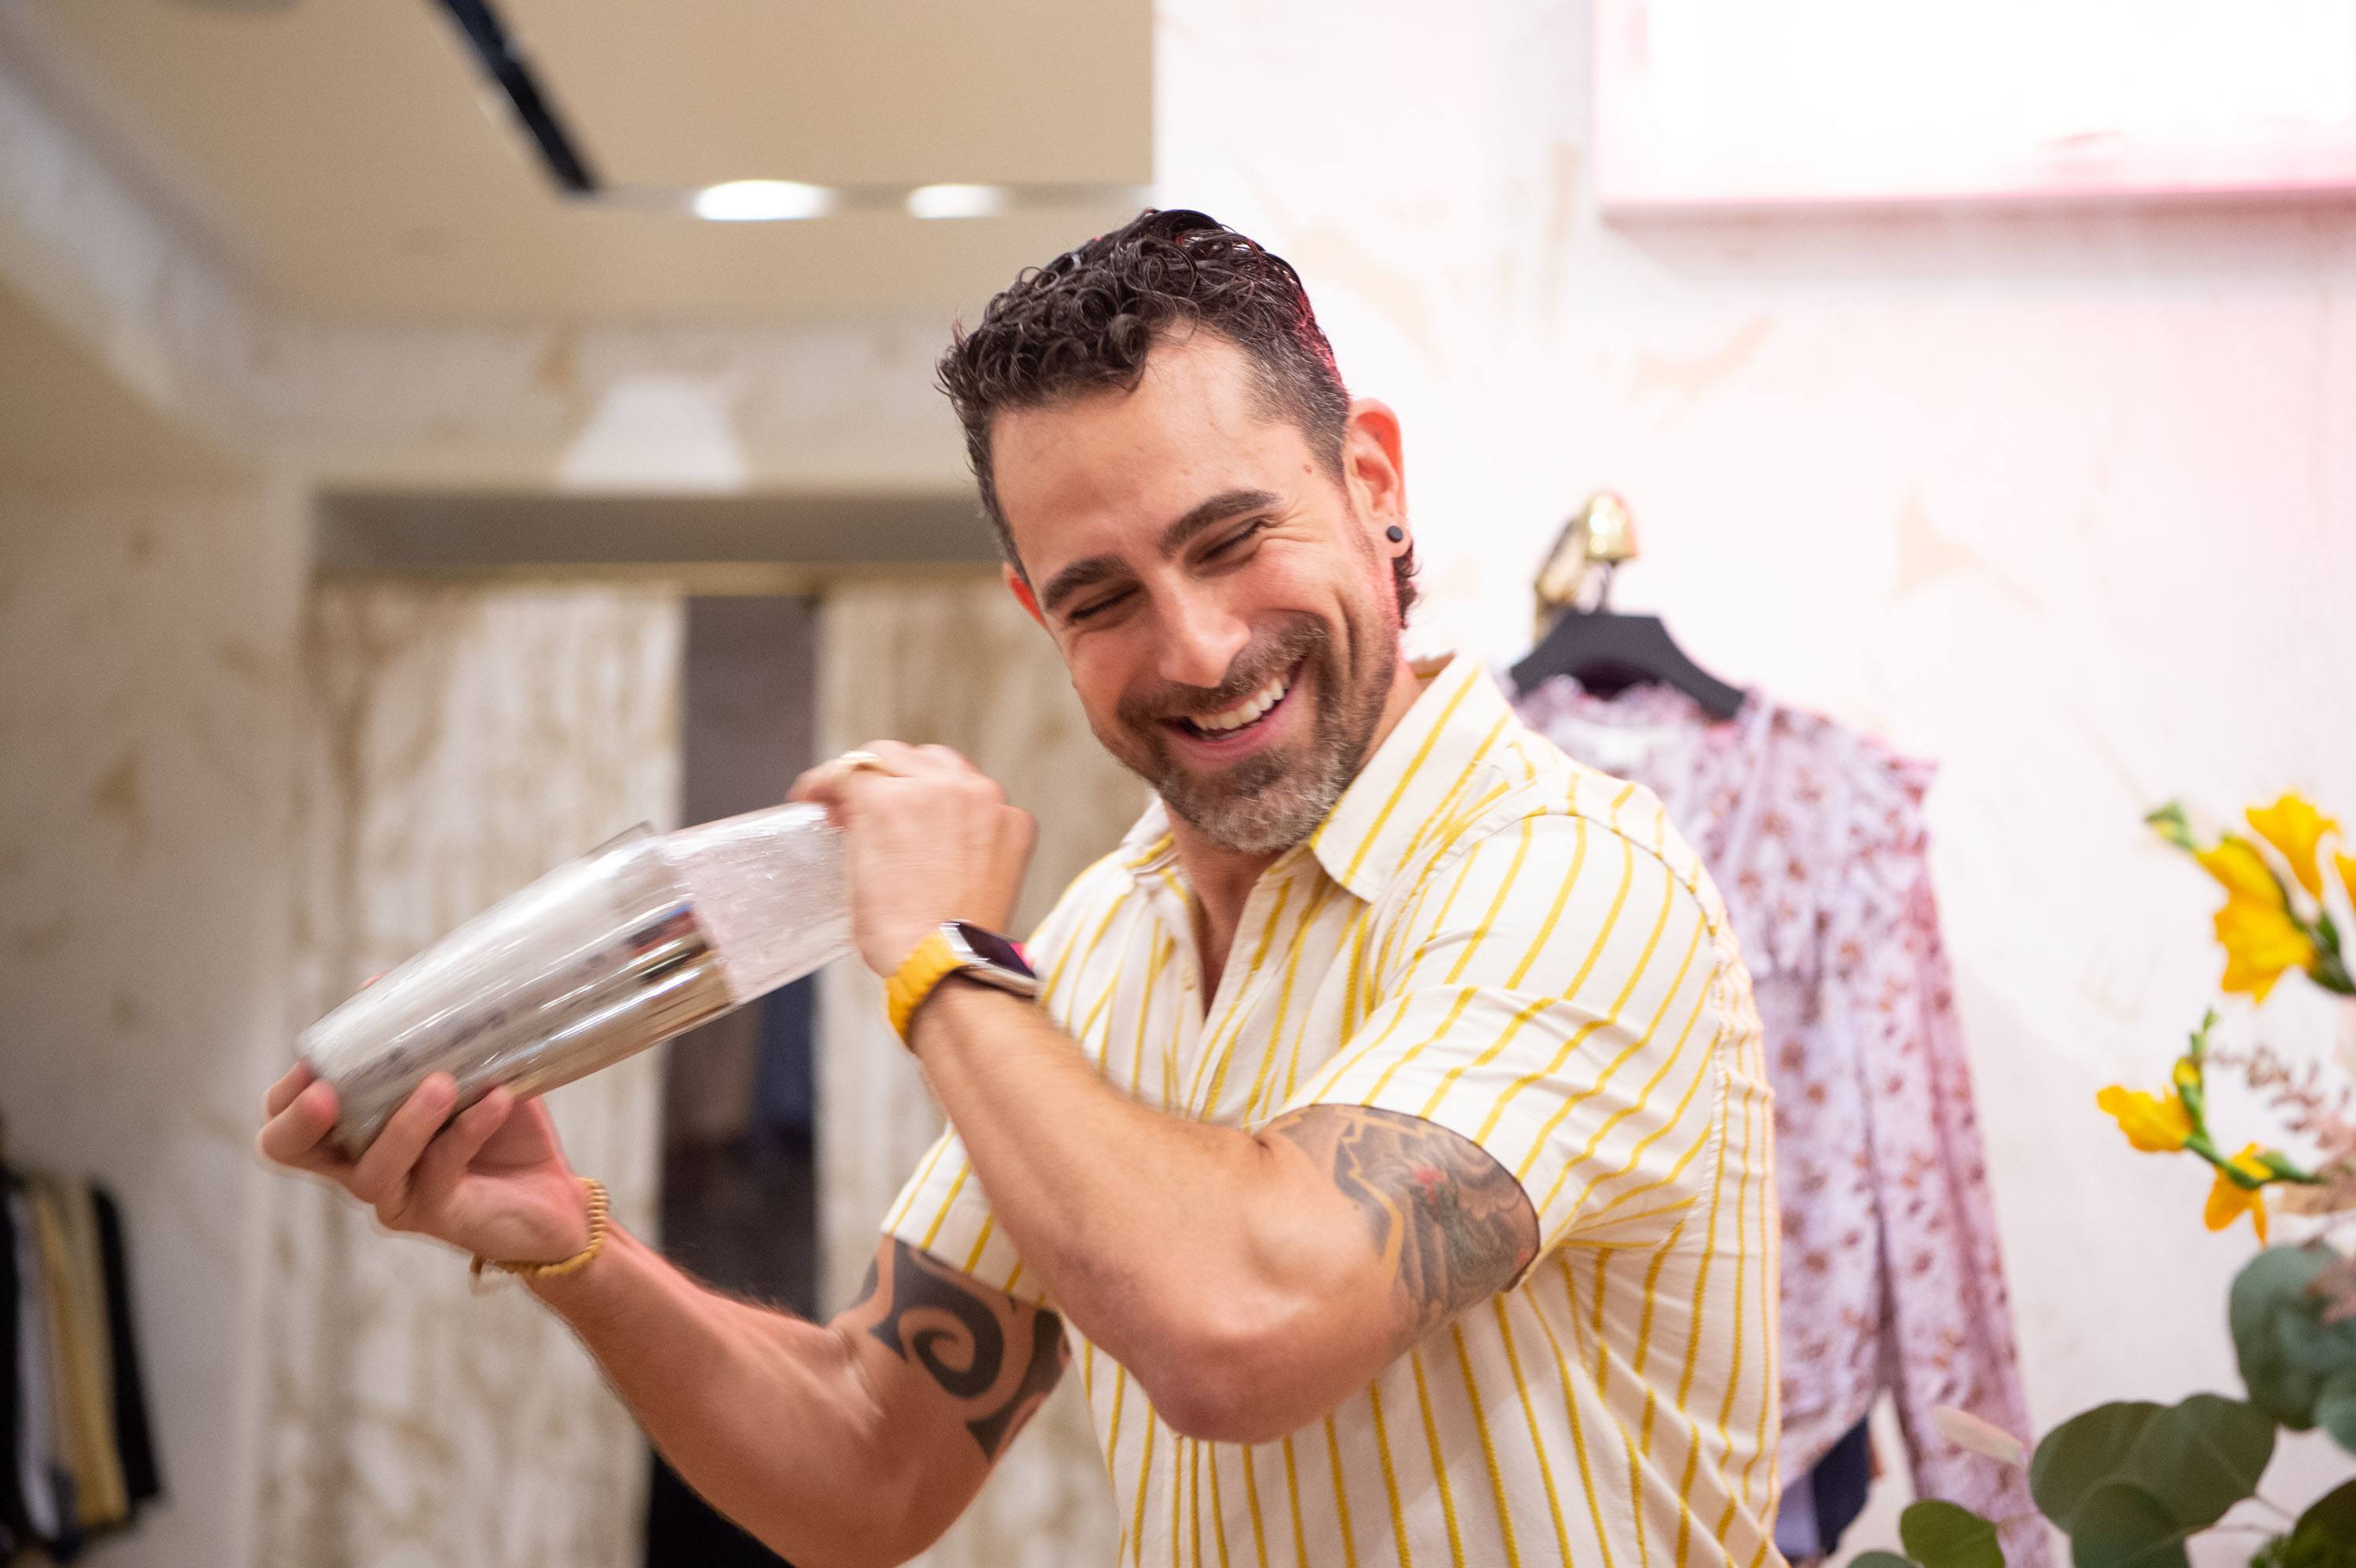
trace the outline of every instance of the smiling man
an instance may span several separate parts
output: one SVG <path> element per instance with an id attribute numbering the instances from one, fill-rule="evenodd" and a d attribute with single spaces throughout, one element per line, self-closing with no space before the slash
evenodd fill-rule
<path id="1" fill-rule="evenodd" d="M 387 1221 L 505 1262 L 573 1327 L 677 1468 L 724 1510 L 808 1566 L 901 1561 L 953 1521 L 1036 1403 L 1076 1359 L 1124 1524 L 1120 1558 L 1139 1563 L 1766 1563 L 1773 1561 L 1776 1284 L 1770 1114 L 1750 988 L 1715 892 L 1650 795 L 1573 763 L 1523 727 L 1469 656 L 1415 666 L 1399 650 L 1413 571 L 1398 421 L 1379 402 L 1349 400 L 1298 279 L 1284 262 L 1199 213 L 1152 212 L 1017 281 L 942 361 L 1012 590 L 1057 644 L 1097 737 L 1160 797 L 1121 846 L 1075 882 L 1022 954 L 998 934 L 1030 848 L 1030 820 L 955 753 L 881 740 L 800 782 L 845 825 L 856 941 L 951 1124 L 891 1211 L 862 1299 L 823 1328 L 705 1292 L 586 1206 L 541 1108 L 494 1095 L 453 1119 L 448 1082 L 428 1083 L 355 1168 L 324 1152 L 333 1093 L 296 1072 L 271 1091 L 264 1152 L 343 1181 Z"/>

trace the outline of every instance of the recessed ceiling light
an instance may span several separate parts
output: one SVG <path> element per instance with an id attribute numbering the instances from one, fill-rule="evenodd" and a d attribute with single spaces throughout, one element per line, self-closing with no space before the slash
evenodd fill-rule
<path id="1" fill-rule="evenodd" d="M 809 219 L 825 216 L 835 206 L 835 193 L 829 187 L 793 181 L 749 179 L 717 184 L 701 189 L 693 198 L 692 210 L 699 218 L 718 221 L 772 221 Z"/>
<path id="2" fill-rule="evenodd" d="M 906 197 L 906 210 L 911 217 L 926 219 L 991 217 L 1004 210 L 1009 194 L 1002 186 L 950 183 L 927 185 L 913 189 Z"/>

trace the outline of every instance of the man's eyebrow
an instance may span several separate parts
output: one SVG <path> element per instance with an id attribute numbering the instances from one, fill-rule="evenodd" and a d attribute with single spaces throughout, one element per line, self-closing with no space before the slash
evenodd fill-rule
<path id="1" fill-rule="evenodd" d="M 1166 560 L 1178 554 L 1194 536 L 1242 513 L 1271 507 L 1280 503 L 1279 496 L 1261 489 L 1236 489 L 1219 493 L 1199 503 L 1165 528 L 1158 542 L 1159 553 Z M 1041 608 L 1053 612 L 1075 593 L 1123 570 L 1124 561 L 1118 554 L 1104 553 L 1074 561 L 1054 575 L 1038 596 Z"/>

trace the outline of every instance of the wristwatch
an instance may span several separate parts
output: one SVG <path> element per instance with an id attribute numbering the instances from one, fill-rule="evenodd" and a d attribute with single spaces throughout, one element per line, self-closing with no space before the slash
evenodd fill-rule
<path id="1" fill-rule="evenodd" d="M 891 1024 L 905 1043 L 914 1013 L 945 979 L 964 978 L 1027 998 L 1037 997 L 1038 980 L 1016 944 L 1001 935 L 967 922 L 948 922 L 926 935 L 887 982 L 887 1009 Z"/>

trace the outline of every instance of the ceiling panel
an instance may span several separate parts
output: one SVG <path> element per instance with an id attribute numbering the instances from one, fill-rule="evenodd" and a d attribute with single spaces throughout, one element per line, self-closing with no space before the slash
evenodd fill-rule
<path id="1" fill-rule="evenodd" d="M 712 225 L 672 212 L 576 203 L 557 194 L 441 11 L 428 0 L 301 0 L 282 12 L 241 12 L 177 0 L 9 0 L 6 36 L 155 187 L 188 212 L 284 305 L 302 312 L 385 319 L 487 322 L 542 318 L 791 318 L 887 310 L 973 308 L 1014 273 L 1128 215 L 1119 204 L 930 223 L 878 212 L 791 224 Z M 928 0 L 902 5 L 652 4 L 652 0 L 508 0 L 502 11 L 593 163 L 612 182 L 694 185 L 734 176 L 910 183 L 940 180 L 1141 183 L 1150 165 L 1148 0 L 1008 0 L 966 8 Z"/>
<path id="2" fill-rule="evenodd" d="M 502 11 L 601 172 L 616 181 L 695 185 L 754 176 L 830 184 L 1085 183 L 1142 185 L 1151 180 L 1151 5 L 1091 0 L 873 0 L 858 5 L 834 0 L 503 0 Z"/>

